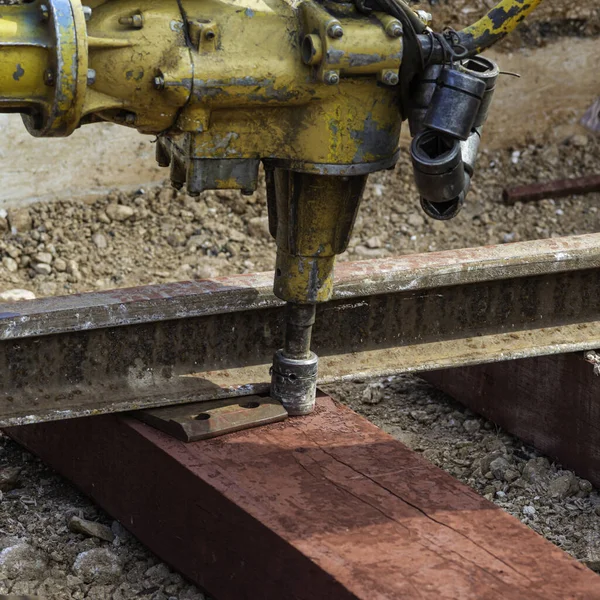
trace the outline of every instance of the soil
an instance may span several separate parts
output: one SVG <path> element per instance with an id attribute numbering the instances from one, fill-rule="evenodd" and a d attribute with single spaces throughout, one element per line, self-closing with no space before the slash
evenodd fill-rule
<path id="1" fill-rule="evenodd" d="M 0 298 L 14 297 L 17 288 L 37 297 L 273 269 L 275 250 L 267 229 L 264 187 L 249 199 L 236 192 L 208 192 L 194 199 L 165 185 L 145 186 L 134 192 L 116 190 L 92 199 L 72 198 L 69 191 L 52 203 L 34 203 L 27 207 L 0 209 Z M 464 210 L 451 222 L 432 221 L 420 211 L 406 152 L 394 171 L 371 176 L 349 248 L 341 261 L 594 232 L 600 230 L 600 193 L 512 206 L 502 204 L 503 186 L 600 172 L 600 139 L 576 127 L 582 107 L 590 104 L 600 88 L 580 95 L 574 110 L 569 85 L 562 96 L 547 92 L 538 81 L 540 102 L 529 131 L 516 137 L 505 132 L 516 118 L 527 123 L 527 115 L 513 113 L 507 99 L 496 106 L 500 116 L 481 152 L 476 176 Z M 401 376 L 373 382 L 336 385 L 327 390 L 425 457 L 467 484 L 600 573 L 600 493 L 591 484 L 547 459 L 414 376 Z M 46 598 L 127 599 L 138 596 L 154 600 L 199 600 L 206 597 L 141 546 L 126 530 L 39 461 L 4 437 L 0 437 L 0 594 L 34 594 Z M 562 62 L 595 55 L 600 27 L 600 8 L 595 0 L 566 5 L 558 0 L 547 0 L 517 36 L 504 42 L 501 52 L 526 64 L 528 56 Z M 484 1 L 453 0 L 431 3 L 437 21 L 461 27 L 484 10 Z M 135 182 L 135 164 L 128 167 Z M 139 170 L 141 183 L 148 180 Z M 561 87 L 558 77 L 552 89 Z M 28 161 L 25 150 L 19 159 Z"/>

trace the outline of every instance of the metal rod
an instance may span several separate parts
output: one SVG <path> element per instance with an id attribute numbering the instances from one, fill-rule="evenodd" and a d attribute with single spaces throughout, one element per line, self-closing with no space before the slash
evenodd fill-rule
<path id="1" fill-rule="evenodd" d="M 310 357 L 310 348 L 312 333 L 312 328 L 315 322 L 316 308 L 316 304 L 303 304 L 287 303 L 286 308 L 286 326 L 284 347 L 283 350 L 286 357 L 296 359 L 304 359 Z"/>
<path id="2" fill-rule="evenodd" d="M 580 195 L 600 191 L 600 175 L 591 175 L 582 177 L 567 179 L 563 179 L 546 182 L 530 184 L 504 189 L 503 194 L 503 199 L 506 204 L 512 205 L 518 202 L 528 202 L 537 201 L 545 199 L 558 198 L 573 195 Z"/>

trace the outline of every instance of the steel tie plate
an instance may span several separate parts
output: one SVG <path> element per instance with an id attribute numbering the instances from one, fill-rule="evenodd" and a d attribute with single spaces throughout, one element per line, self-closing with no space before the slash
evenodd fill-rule
<path id="1" fill-rule="evenodd" d="M 230 398 L 209 402 L 197 402 L 188 404 L 136 411 L 132 413 L 136 418 L 182 441 L 189 442 L 212 438 L 238 431 L 281 421 L 287 418 L 287 412 L 280 403 L 268 396 L 253 395 L 244 397 Z"/>

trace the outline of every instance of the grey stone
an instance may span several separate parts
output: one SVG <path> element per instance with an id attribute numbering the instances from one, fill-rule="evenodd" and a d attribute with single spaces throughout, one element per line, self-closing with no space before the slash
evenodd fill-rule
<path id="1" fill-rule="evenodd" d="M 526 517 L 533 517 L 536 513 L 536 511 L 534 507 L 530 505 L 523 507 L 522 511 L 523 513 Z"/>
<path id="2" fill-rule="evenodd" d="M 472 420 L 467 420 L 463 423 L 463 427 L 467 433 L 476 433 L 480 428 L 480 423 L 479 421 L 475 419 L 470 419 Z"/>
<path id="3" fill-rule="evenodd" d="M 110 203 L 106 208 L 106 213 L 109 218 L 113 221 L 121 222 L 126 220 L 132 217 L 135 213 L 134 209 L 128 206 L 115 203 Z"/>
<path id="4" fill-rule="evenodd" d="M 56 258 L 54 261 L 53 265 L 55 270 L 59 272 L 63 272 L 66 271 L 67 267 L 67 263 L 64 259 L 60 258 Z"/>
<path id="5" fill-rule="evenodd" d="M 52 272 L 52 268 L 49 264 L 43 263 L 37 263 L 33 265 L 33 269 L 38 273 L 44 275 L 50 275 Z"/>
<path id="6" fill-rule="evenodd" d="M 6 492 L 16 488 L 19 486 L 19 482 L 21 470 L 21 467 L 8 467 L 0 470 L 0 491 Z"/>
<path id="7" fill-rule="evenodd" d="M 16 289 L 10 289 L 0 293 L 0 301 L 5 302 L 11 302 L 25 300 L 31 300 L 36 298 L 35 294 L 31 291 L 28 290 L 15 288 Z"/>
<path id="8" fill-rule="evenodd" d="M 536 457 L 528 461 L 523 468 L 522 477 L 527 482 L 531 483 L 546 482 L 549 476 L 550 463 L 545 457 Z"/>
<path id="9" fill-rule="evenodd" d="M 417 228 L 422 227 L 425 223 L 425 219 L 421 215 L 416 212 L 412 212 L 408 217 L 407 222 L 411 227 Z"/>
<path id="10" fill-rule="evenodd" d="M 563 499 L 570 496 L 579 491 L 579 485 L 575 476 L 571 473 L 568 472 L 559 476 L 548 484 L 548 494 L 551 498 L 558 499 Z"/>
<path id="11" fill-rule="evenodd" d="M 93 548 L 77 555 L 73 565 L 73 571 L 75 575 L 82 579 L 84 583 L 92 583 L 103 584 L 110 583 L 122 574 L 122 566 L 120 560 L 115 554 L 104 548 Z"/>
<path id="12" fill-rule="evenodd" d="M 7 212 L 8 223 L 11 229 L 18 232 L 26 232 L 32 230 L 32 219 L 27 209 L 9 209 Z"/>
<path id="13" fill-rule="evenodd" d="M 17 579 L 20 581 L 26 581 L 37 580 L 43 576 L 47 568 L 47 562 L 42 552 L 34 548 L 25 542 L 22 542 L 6 548 L 0 552 L 0 573 L 11 579 Z"/>
<path id="14" fill-rule="evenodd" d="M 254 217 L 249 220 L 247 227 L 249 236 L 250 235 L 257 238 L 267 239 L 267 240 L 271 239 L 268 223 L 268 217 Z"/>
<path id="15" fill-rule="evenodd" d="M 8 256 L 4 256 L 6 257 L 3 257 L 2 262 L 3 266 L 10 272 L 16 272 L 18 269 L 18 265 L 16 261 L 12 258 Z"/>
<path id="16" fill-rule="evenodd" d="M 68 524 L 69 529 L 74 532 L 95 537 L 109 542 L 113 541 L 115 536 L 109 527 L 93 521 L 86 520 L 76 516 L 72 516 Z"/>
<path id="17" fill-rule="evenodd" d="M 511 470 L 511 465 L 505 457 L 501 456 L 494 459 L 490 464 L 490 470 L 496 479 L 505 480 L 505 478 L 507 471 Z"/>
<path id="18" fill-rule="evenodd" d="M 36 262 L 40 263 L 51 264 L 52 263 L 53 257 L 51 253 L 47 252 L 38 252 L 33 256 L 33 260 Z"/>
<path id="19" fill-rule="evenodd" d="M 365 244 L 367 248 L 372 249 L 381 248 L 383 244 L 382 243 L 379 237 L 375 236 L 373 236 L 366 240 Z"/>
<path id="20" fill-rule="evenodd" d="M 107 239 L 104 234 L 100 233 L 102 232 L 97 232 L 91 238 L 93 243 L 97 248 L 101 249 L 105 249 L 108 247 L 108 243 Z"/>

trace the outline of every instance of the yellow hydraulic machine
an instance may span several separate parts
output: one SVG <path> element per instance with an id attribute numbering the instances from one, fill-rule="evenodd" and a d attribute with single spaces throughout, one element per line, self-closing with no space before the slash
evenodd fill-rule
<path id="1" fill-rule="evenodd" d="M 413 138 L 411 154 L 421 205 L 431 218 L 449 219 L 461 209 L 472 176 L 481 133 L 499 73 L 496 64 L 478 54 L 514 28 L 542 0 L 503 0 L 478 22 L 462 31 L 433 32 L 429 13 L 413 9 L 402 0 L 192 0 L 90 0 L 85 6 L 78 0 L 12 1 L 0 7 L 0 112 L 21 112 L 26 129 L 34 136 L 66 136 L 83 124 L 109 120 L 156 136 L 156 161 L 169 169 L 172 184 L 195 196 L 208 189 L 238 189 L 249 195 L 256 189 L 261 162 L 265 170 L 270 231 L 277 243 L 274 291 L 287 305 L 284 346 L 274 354 L 271 394 L 282 402 L 290 414 L 305 414 L 313 410 L 318 358 L 309 350 L 316 305 L 331 298 L 335 257 L 346 249 L 368 174 L 395 166 L 402 120 L 408 120 Z"/>

